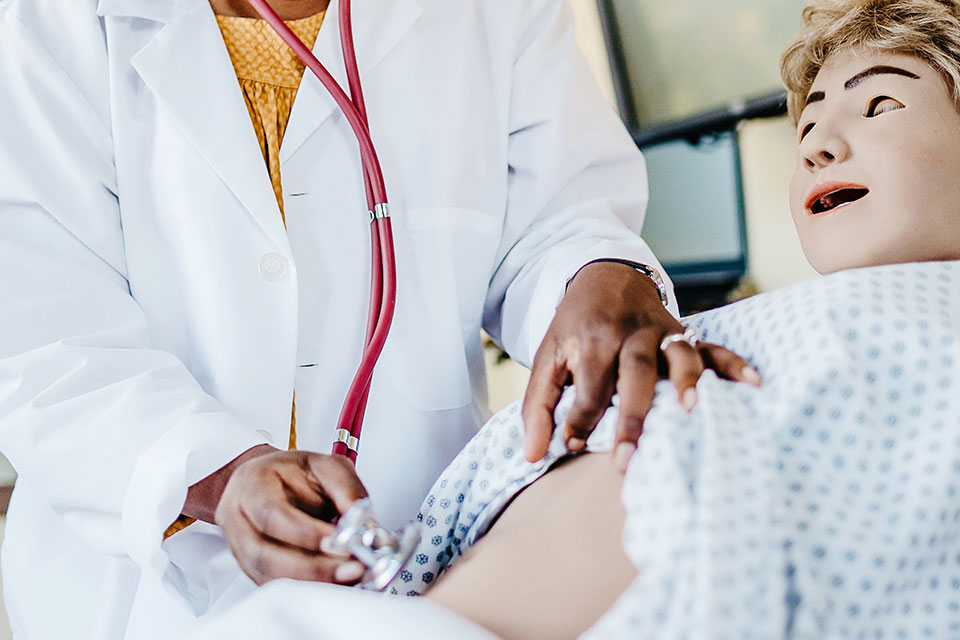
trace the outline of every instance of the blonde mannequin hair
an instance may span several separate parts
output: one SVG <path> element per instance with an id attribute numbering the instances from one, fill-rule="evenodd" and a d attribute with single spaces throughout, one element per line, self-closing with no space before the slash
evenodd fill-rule
<path id="1" fill-rule="evenodd" d="M 788 91 L 788 108 L 791 119 L 796 125 L 810 89 L 817 75 L 829 56 L 839 51 L 863 49 L 912 55 L 922 59 L 942 75 L 956 103 L 960 106 L 960 0 L 819 0 L 803 10 L 803 27 L 793 43 L 788 47 L 781 60 L 781 77 Z"/>

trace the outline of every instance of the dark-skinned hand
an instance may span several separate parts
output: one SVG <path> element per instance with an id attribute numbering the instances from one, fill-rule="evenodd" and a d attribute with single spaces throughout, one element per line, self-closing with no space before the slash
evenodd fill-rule
<path id="1" fill-rule="evenodd" d="M 684 328 L 662 305 L 655 285 L 650 279 L 630 266 L 613 262 L 597 262 L 586 265 L 572 280 L 535 357 L 522 411 L 525 428 L 525 456 L 532 463 L 545 457 L 554 428 L 554 412 L 565 386 L 573 383 L 576 387 L 576 397 L 564 427 L 564 438 L 570 451 L 582 450 L 587 439 L 611 403 L 614 393 L 619 394 L 619 414 L 612 461 L 623 472 L 637 446 L 646 416 L 650 409 L 661 370 L 665 371 L 677 390 L 678 399 L 687 411 L 692 411 L 697 400 L 695 387 L 704 369 L 712 369 L 722 378 L 760 386 L 760 375 L 742 358 L 722 346 L 701 342 L 695 348 L 682 341 L 672 342 L 661 355 L 659 345 L 666 336 L 684 332 Z"/>
<path id="2" fill-rule="evenodd" d="M 230 469 L 229 478 L 216 504 L 213 520 L 222 530 L 232 552 L 244 572 L 259 585 L 278 578 L 349 584 L 358 583 L 364 572 L 364 565 L 347 557 L 330 554 L 323 541 L 334 533 L 336 527 L 331 523 L 357 500 L 368 494 L 347 458 L 303 451 L 283 451 L 260 446 L 249 458 Z"/>

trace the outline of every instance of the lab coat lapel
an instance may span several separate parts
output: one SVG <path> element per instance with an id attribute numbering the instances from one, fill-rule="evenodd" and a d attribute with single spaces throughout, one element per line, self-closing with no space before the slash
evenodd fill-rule
<path id="1" fill-rule="evenodd" d="M 366 97 L 371 72 L 403 38 L 420 17 L 422 10 L 416 0 L 353 0 L 351 9 L 355 46 L 360 74 Z M 340 113 L 337 105 L 317 77 L 309 70 L 304 73 L 281 148 L 281 162 L 288 160 L 319 127 L 335 112 Z M 313 52 L 340 85 L 347 92 L 346 73 L 342 55 L 339 28 L 340 4 L 339 0 L 331 0 Z"/>
<path id="2" fill-rule="evenodd" d="M 175 118 L 184 133 L 261 227 L 280 247 L 289 250 L 288 241 L 267 169 L 230 59 L 214 16 L 206 0 L 179 0 L 174 6 L 165 25 L 130 61 L 165 110 Z"/>

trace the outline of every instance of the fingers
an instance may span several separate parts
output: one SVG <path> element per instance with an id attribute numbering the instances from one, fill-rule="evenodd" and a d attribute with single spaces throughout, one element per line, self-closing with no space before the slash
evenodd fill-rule
<path id="1" fill-rule="evenodd" d="M 614 466 L 621 472 L 625 472 L 630 459 L 637 447 L 637 442 L 642 434 L 644 422 L 654 399 L 656 384 L 658 379 L 657 360 L 658 334 L 650 331 L 636 333 L 625 341 L 619 357 L 619 378 L 617 384 L 617 392 L 619 396 L 619 415 L 613 451 Z"/>
<path id="2" fill-rule="evenodd" d="M 333 533 L 332 520 L 340 514 L 329 495 L 337 493 L 339 478 L 330 478 L 326 485 L 316 482 L 306 468 L 311 457 L 321 455 L 302 452 L 276 454 L 243 464 L 231 478 L 221 500 L 223 509 L 218 509 L 218 524 L 226 530 L 238 524 L 241 514 L 258 533 L 279 543 L 299 547 L 311 552 L 319 550 L 320 539 Z M 318 465 L 333 464 L 337 463 L 323 461 Z"/>
<path id="3" fill-rule="evenodd" d="M 682 340 L 678 340 L 670 343 L 663 352 L 668 368 L 670 380 L 676 388 L 680 404 L 688 413 L 692 411 L 697 402 L 696 385 L 705 368 L 704 363 L 697 349 L 687 342 Z"/>
<path id="4" fill-rule="evenodd" d="M 621 342 L 619 336 L 612 339 L 596 339 L 583 348 L 573 368 L 573 381 L 576 388 L 576 396 L 567 418 L 564 436 L 569 450 L 580 451 L 585 447 L 586 441 L 609 406 L 616 386 L 616 367 Z"/>
<path id="5" fill-rule="evenodd" d="M 264 536 L 250 518 L 241 510 L 241 519 L 228 539 L 232 551 L 243 571 L 259 585 L 280 577 L 307 581 L 334 582 L 342 584 L 352 584 L 360 580 L 364 572 L 363 565 L 355 561 L 327 556 L 319 551 L 309 552 L 301 548 L 283 544 Z"/>
<path id="6" fill-rule="evenodd" d="M 317 488 L 333 502 L 338 514 L 342 514 L 349 509 L 355 501 L 367 497 L 368 493 L 357 475 L 353 464 L 343 456 L 335 456 L 311 453 L 306 455 L 308 471 L 312 480 L 317 483 Z"/>
<path id="7" fill-rule="evenodd" d="M 331 524 L 315 518 L 289 503 L 275 502 L 267 502 L 255 506 L 243 508 L 244 515 L 251 526 L 261 535 L 281 543 L 307 550 L 319 551 L 321 540 L 334 533 L 335 527 Z"/>
<path id="8" fill-rule="evenodd" d="M 552 344 L 545 341 L 534 360 L 522 407 L 522 415 L 525 433 L 524 444 L 524 456 L 530 462 L 537 462 L 546 455 L 554 427 L 554 411 L 563 391 L 568 375 L 566 367 L 559 360 L 558 350 Z"/>
<path id="9" fill-rule="evenodd" d="M 327 522 L 333 522 L 339 517 L 340 512 L 310 471 L 308 461 L 301 457 L 296 460 L 295 469 L 290 473 L 284 473 L 281 478 L 285 494 L 285 501 L 314 518 Z M 320 455 L 308 453 L 304 455 Z"/>
<path id="10" fill-rule="evenodd" d="M 298 451 L 269 454 L 244 462 L 233 472 L 221 497 L 215 518 L 240 566 L 252 579 L 261 584 L 272 579 L 281 578 L 346 583 L 356 582 L 363 574 L 362 566 L 349 559 L 331 557 L 322 551 L 322 541 L 333 535 L 336 529 L 330 521 L 367 493 L 349 461 L 340 457 Z M 315 516 L 324 513 L 327 520 Z"/>
<path id="11" fill-rule="evenodd" d="M 762 379 L 758 372 L 745 360 L 731 351 L 719 345 L 700 343 L 700 352 L 706 367 L 712 369 L 722 378 L 734 381 L 746 383 L 758 387 L 762 385 Z"/>

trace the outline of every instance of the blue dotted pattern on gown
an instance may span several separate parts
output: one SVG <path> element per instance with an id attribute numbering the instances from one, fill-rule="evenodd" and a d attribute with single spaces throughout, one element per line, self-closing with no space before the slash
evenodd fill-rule
<path id="1" fill-rule="evenodd" d="M 699 383 L 699 407 L 687 420 L 663 397 L 652 413 L 625 482 L 623 497 L 628 513 L 624 546 L 641 572 L 637 580 L 585 638 L 711 638 L 716 640 L 858 638 L 879 639 L 960 638 L 960 277 L 960 262 L 896 265 L 847 271 L 772 292 L 687 320 L 702 338 L 723 344 L 753 361 L 766 379 L 758 391 L 708 375 Z"/>
<path id="2" fill-rule="evenodd" d="M 702 339 L 726 345 L 752 362 L 765 378 L 762 390 L 724 381 L 707 372 L 698 386 L 699 403 L 690 416 L 679 407 L 671 384 L 662 382 L 625 482 L 623 498 L 628 513 L 624 544 L 641 575 L 585 638 L 629 638 L 742 640 L 776 638 L 960 638 L 960 272 L 959 263 L 928 263 L 850 270 L 762 295 L 687 319 Z M 414 562 L 392 587 L 394 593 L 421 593 L 478 538 L 515 493 L 541 475 L 565 452 L 556 436 L 546 460 L 533 466 L 524 461 L 518 403 L 497 414 L 459 455 L 435 485 L 418 516 L 427 531 Z M 616 409 L 609 411 L 588 445 L 597 450 L 610 448 Z M 575 392 L 567 390 L 556 415 L 561 423 Z"/>

